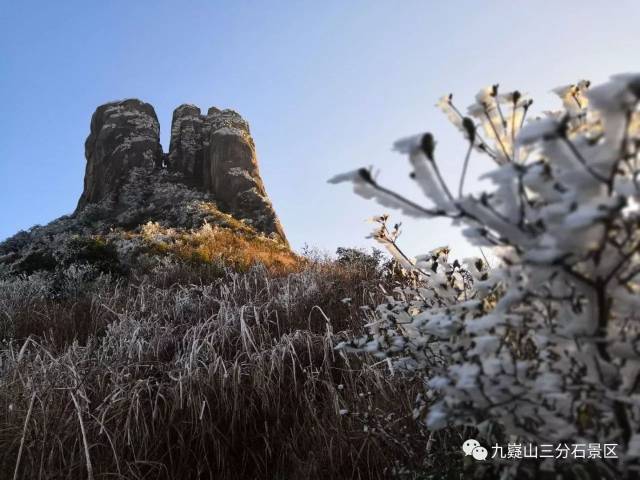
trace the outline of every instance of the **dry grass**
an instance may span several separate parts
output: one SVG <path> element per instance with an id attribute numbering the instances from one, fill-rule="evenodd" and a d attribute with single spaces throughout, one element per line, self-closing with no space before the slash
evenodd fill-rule
<path id="1" fill-rule="evenodd" d="M 371 271 L 327 262 L 287 263 L 285 255 L 268 268 L 242 263 L 234 246 L 225 250 L 227 257 L 237 258 L 247 271 L 225 270 L 223 275 L 209 263 L 220 251 L 225 233 L 169 244 L 178 257 L 197 250 L 207 261 L 196 266 L 168 261 L 148 272 L 138 272 L 134 280 L 105 281 L 103 276 L 89 290 L 55 299 L 28 285 L 0 285 L 0 303 L 6 324 L 12 324 L 11 342 L 0 347 L 0 478 L 43 479 L 75 478 L 164 479 L 215 479 L 389 478 L 398 465 L 416 472 L 427 456 L 427 439 L 411 417 L 412 401 L 420 390 L 419 382 L 390 376 L 384 366 L 365 358 L 338 355 L 332 346 L 348 333 L 362 331 L 361 307 L 379 300 L 378 279 Z M 450 459 L 438 456 L 430 461 L 436 468 Z M 438 448 L 439 437 L 431 437 L 430 448 Z"/>
<path id="2" fill-rule="evenodd" d="M 165 229 L 152 225 L 146 227 L 141 234 L 155 253 L 172 254 L 185 261 L 196 263 L 222 264 L 233 267 L 236 271 L 246 271 L 253 266 L 259 264 L 264 266 L 271 275 L 282 275 L 301 270 L 306 262 L 287 247 L 278 241 L 257 234 L 254 230 L 234 219 L 235 223 L 228 227 L 213 226 L 208 224 L 197 230 L 187 232 Z"/>

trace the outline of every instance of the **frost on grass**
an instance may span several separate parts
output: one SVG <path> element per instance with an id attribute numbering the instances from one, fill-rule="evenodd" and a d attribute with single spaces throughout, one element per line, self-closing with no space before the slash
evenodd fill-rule
<path id="1" fill-rule="evenodd" d="M 640 75 L 626 73 L 594 88 L 586 81 L 556 89 L 563 110 L 545 113 L 541 118 L 526 118 L 532 102 L 518 91 L 501 93 L 497 85 L 482 90 L 464 116 L 448 95 L 437 104 L 463 134 L 468 147 L 459 182 L 450 186 L 440 175 L 433 137 L 428 133 L 397 141 L 395 149 L 409 156 L 413 177 L 427 197 L 425 202 L 416 202 L 379 184 L 367 169 L 334 176 L 332 182 L 351 182 L 356 193 L 417 217 L 450 217 L 473 244 L 481 247 L 493 260 L 490 267 L 484 259 L 449 260 L 448 251 L 440 249 L 412 260 L 399 249 L 394 231 L 382 216 L 373 237 L 391 250 L 416 277 L 415 285 L 396 288 L 375 310 L 374 319 L 369 319 L 369 334 L 341 344 L 339 349 L 371 352 L 383 359 L 392 357 L 394 368 L 422 373 L 427 388 L 415 411 L 431 431 L 452 425 L 473 426 L 488 441 L 505 440 L 538 443 L 618 443 L 618 459 L 590 462 L 599 478 L 630 478 L 638 473 L 638 432 L 640 428 L 640 325 L 639 320 L 640 258 L 638 159 L 640 142 Z M 466 166 L 479 153 L 496 165 L 487 176 L 494 187 L 476 195 L 465 192 Z M 583 466 L 560 459 L 550 459 L 545 466 L 574 476 Z M 501 467 L 506 476 L 517 476 L 531 467 L 511 459 Z"/>
<path id="2" fill-rule="evenodd" d="M 150 223 L 143 227 L 140 240 L 169 250 L 131 265 L 132 271 L 125 277 L 97 271 L 91 264 L 71 265 L 63 269 L 0 277 L 0 427 L 0 477 L 32 479 L 44 472 L 52 472 L 47 478 L 86 479 L 89 460 L 96 478 L 118 475 L 124 478 L 199 478 L 204 473 L 215 478 L 343 478 L 347 475 L 385 480 L 396 466 L 414 468 L 426 458 L 425 439 L 411 418 L 411 401 L 399 395 L 397 387 L 406 392 L 406 384 L 387 377 L 382 367 L 334 352 L 334 343 L 346 338 L 345 330 L 360 327 L 356 314 L 364 298 L 380 298 L 373 262 L 361 256 L 344 263 L 307 258 L 304 270 L 274 275 L 263 265 L 255 264 L 245 271 L 212 262 L 193 262 L 178 255 L 185 246 L 216 243 L 219 229 L 211 224 L 189 234 Z M 348 306 L 340 301 L 346 293 L 355 299 Z M 418 381 L 409 389 L 419 392 Z"/>

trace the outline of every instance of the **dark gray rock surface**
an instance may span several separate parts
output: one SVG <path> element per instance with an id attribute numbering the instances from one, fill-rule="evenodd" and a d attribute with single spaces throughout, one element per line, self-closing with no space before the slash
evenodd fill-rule
<path id="1" fill-rule="evenodd" d="M 132 223 L 140 215 L 132 215 L 131 211 L 149 210 L 154 203 L 149 181 L 157 177 L 162 170 L 172 175 L 162 177 L 202 193 L 220 209 L 267 235 L 275 235 L 286 243 L 286 237 L 268 196 L 259 172 L 255 147 L 248 124 L 237 112 L 211 107 L 205 116 L 195 105 L 183 104 L 173 112 L 169 152 L 164 156 L 159 138 L 160 127 L 153 106 L 136 99 L 123 100 L 99 106 L 91 119 L 91 130 L 85 145 L 87 163 L 83 190 L 76 213 L 91 205 L 110 203 L 114 218 L 130 217 Z M 140 171 L 145 171 L 148 177 L 143 188 L 140 184 L 142 179 L 138 178 L 132 183 L 132 175 L 140 176 Z M 157 211 L 158 218 L 153 221 L 162 221 L 163 211 Z"/>
<path id="2" fill-rule="evenodd" d="M 135 99 L 108 103 L 97 108 L 91 119 L 90 133 L 85 143 L 86 166 L 83 192 L 78 203 L 78 211 L 89 204 L 98 202 L 120 189 L 130 170 L 137 167 L 145 168 L 159 166 L 162 161 L 162 150 L 159 137 L 160 127 L 155 111 L 151 105 Z"/>
<path id="3" fill-rule="evenodd" d="M 255 147 L 248 124 L 239 114 L 231 110 L 220 110 L 212 106 L 204 116 L 195 105 L 183 104 L 174 110 L 172 123 L 170 147 L 167 162 L 168 170 L 182 173 L 189 185 L 213 195 L 219 203 L 221 208 L 235 217 L 246 221 L 260 231 L 277 234 L 284 240 L 285 234 L 268 197 L 259 172 Z"/>

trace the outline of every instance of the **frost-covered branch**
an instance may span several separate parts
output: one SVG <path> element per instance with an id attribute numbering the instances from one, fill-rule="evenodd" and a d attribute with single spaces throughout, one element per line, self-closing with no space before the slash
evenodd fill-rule
<path id="1" fill-rule="evenodd" d="M 455 197 L 442 178 L 434 153 L 435 141 L 429 132 L 397 141 L 394 148 L 407 155 L 413 170 L 412 176 L 430 203 L 426 207 L 378 185 L 373 179 L 350 174 L 334 177 L 333 182 L 352 181 L 357 193 L 418 217 L 447 217 L 463 227 L 463 234 L 475 245 L 489 248 L 497 263 L 491 270 L 480 258 L 450 263 L 447 248 L 437 249 L 412 261 L 397 247 L 397 236 L 383 224 L 374 237 L 404 259 L 404 266 L 418 271 L 418 284 L 400 285 L 378 309 L 368 336 L 341 344 L 340 348 L 394 357 L 396 366 L 423 373 L 428 390 L 418 412 L 431 430 L 454 424 L 471 425 L 487 435 L 495 431 L 530 442 L 619 443 L 618 459 L 594 464 L 597 472 L 627 476 L 640 467 L 640 354 L 640 193 L 638 186 L 638 150 L 640 146 L 640 75 L 624 74 L 593 88 L 587 80 L 554 90 L 562 100 L 562 110 L 524 121 L 532 102 L 518 91 L 501 94 L 497 85 L 482 90 L 464 116 L 448 95 L 437 103 L 469 143 Z M 494 187 L 477 195 L 463 194 L 469 162 L 477 160 L 471 152 L 485 156 L 497 166 L 486 175 Z"/>

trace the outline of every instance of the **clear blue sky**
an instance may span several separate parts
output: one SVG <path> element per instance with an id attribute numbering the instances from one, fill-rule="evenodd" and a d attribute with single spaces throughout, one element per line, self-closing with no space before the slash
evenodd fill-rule
<path id="1" fill-rule="evenodd" d="M 411 189 L 406 178 L 409 169 L 404 159 L 389 150 L 395 138 L 427 129 L 435 132 L 445 172 L 452 181 L 458 174 L 463 146 L 455 131 L 433 105 L 439 96 L 452 91 L 462 106 L 466 106 L 480 87 L 497 82 L 529 93 L 537 99 L 536 110 L 555 105 L 549 89 L 585 77 L 599 83 L 611 73 L 638 69 L 640 1 L 561 1 L 324 1 L 320 2 L 108 0 L 22 1 L 4 2 L 0 14 L 0 238 L 73 211 L 81 190 L 84 171 L 83 145 L 95 107 L 107 101 L 135 96 L 155 105 L 161 124 L 163 146 L 167 149 L 172 109 L 184 102 L 237 109 L 249 121 L 256 142 L 262 175 L 293 246 L 299 248 L 306 243 L 331 251 L 338 246 L 373 245 L 364 238 L 372 227 L 362 220 L 382 211 L 380 206 L 355 197 L 347 187 L 325 184 L 331 175 L 372 163 L 381 168 L 381 181 Z M 445 220 L 422 224 L 405 220 L 405 247 L 412 255 L 449 243 L 460 257 L 475 253 Z"/>

